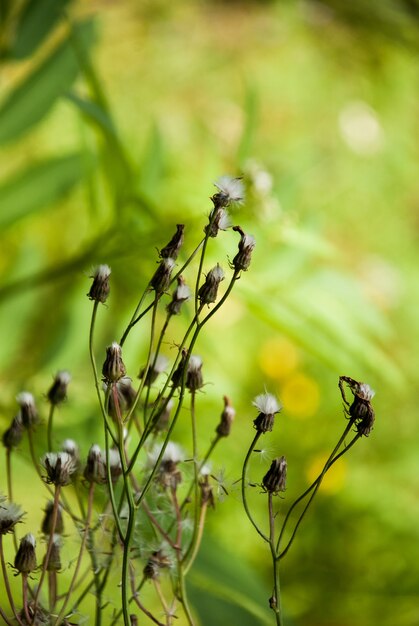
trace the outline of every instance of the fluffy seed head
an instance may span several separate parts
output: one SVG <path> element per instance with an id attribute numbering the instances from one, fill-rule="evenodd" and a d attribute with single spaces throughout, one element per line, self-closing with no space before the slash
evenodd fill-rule
<path id="1" fill-rule="evenodd" d="M 44 478 L 45 482 L 56 485 L 65 486 L 70 484 L 73 475 L 76 471 L 77 467 L 76 461 L 71 455 L 66 452 L 59 452 L 57 453 L 47 452 L 41 460 L 41 462 L 47 473 Z"/>
<path id="2" fill-rule="evenodd" d="M 224 175 L 217 180 L 214 184 L 218 191 L 212 198 L 212 200 L 215 206 L 226 207 L 230 205 L 234 205 L 241 204 L 244 199 L 244 186 L 241 178 L 239 177 L 235 178 L 227 175 Z"/>
<path id="3" fill-rule="evenodd" d="M 259 414 L 253 422 L 256 430 L 259 432 L 264 433 L 268 431 L 272 431 L 275 414 L 279 412 L 282 407 L 275 396 L 269 393 L 265 393 L 257 396 L 254 400 L 252 404 L 259 410 Z"/>
<path id="4" fill-rule="evenodd" d="M 13 503 L 8 503 L 6 504 L 1 504 L 0 509 L 0 535 L 4 535 L 13 531 L 14 526 L 20 521 L 24 513 L 19 506 Z"/>

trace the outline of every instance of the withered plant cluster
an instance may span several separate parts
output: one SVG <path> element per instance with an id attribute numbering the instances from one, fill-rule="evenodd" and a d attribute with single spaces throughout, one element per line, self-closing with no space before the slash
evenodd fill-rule
<path id="1" fill-rule="evenodd" d="M 77 441 L 68 439 L 56 445 L 54 418 L 57 408 L 66 400 L 71 377 L 65 370 L 58 373 L 46 395 L 49 407 L 47 418 L 41 419 L 34 396 L 26 390 L 17 395 L 18 411 L 3 435 L 6 458 L 7 495 L 0 499 L 0 553 L 5 595 L 0 601 L 0 617 L 8 626 L 83 624 L 86 597 L 93 597 L 95 624 L 132 626 L 150 622 L 164 626 L 197 624 L 187 599 L 185 579 L 198 554 L 208 509 L 213 506 L 216 481 L 210 470 L 211 455 L 222 439 L 228 436 L 236 413 L 229 398 L 224 395 L 220 419 L 206 448 L 201 450 L 197 404 L 203 384 L 203 361 L 196 351 L 200 333 L 225 302 L 239 278 L 249 267 L 256 240 L 240 228 L 231 224 L 228 208 L 243 201 L 242 180 L 223 176 L 217 183 L 203 237 L 181 267 L 177 259 L 184 242 L 184 225 L 179 223 L 169 243 L 160 249 L 157 269 L 148 281 L 129 322 L 119 339 L 105 349 L 95 345 L 95 326 L 100 307 L 107 302 L 110 292 L 110 267 L 100 264 L 94 271 L 88 296 L 92 303 L 89 350 L 98 407 L 103 424 L 103 446 L 94 443 L 83 457 Z M 259 413 L 254 420 L 255 435 L 244 460 L 241 482 L 244 509 L 251 523 L 270 548 L 273 568 L 273 592 L 269 602 L 278 624 L 283 624 L 279 584 L 279 561 L 287 554 L 301 522 L 327 471 L 363 435 L 369 435 L 375 417 L 370 403 L 373 393 L 368 385 L 343 376 L 339 382 L 348 422 L 339 440 L 314 483 L 280 516 L 272 499 L 285 491 L 287 463 L 284 456 L 276 458 L 256 489 L 267 495 L 267 531 L 261 530 L 250 509 L 246 492 L 256 486 L 247 480 L 248 465 L 260 437 L 271 431 L 281 404 L 271 393 L 260 394 L 253 403 Z M 28 438 L 28 447 L 34 469 L 49 494 L 40 530 L 17 536 L 26 513 L 13 499 L 13 458 L 24 436 Z M 206 254 L 212 239 L 230 227 L 238 234 L 238 246 L 224 270 L 219 263 L 208 269 Z M 131 333 L 140 323 L 147 337 L 147 356 L 136 372 L 127 371 L 122 351 Z M 186 454 L 172 439 L 180 414 L 189 413 L 190 449 Z M 187 307 L 190 319 L 182 338 L 172 336 L 170 322 Z M 61 550 L 70 539 L 78 538 L 76 553 L 64 563 Z M 15 558 L 12 565 L 6 563 L 4 540 L 13 542 Z M 144 584 L 154 586 L 155 596 L 152 605 L 144 597 Z M 11 570 L 22 579 L 18 595 L 10 581 Z M 183 276 L 193 268 L 193 283 L 190 287 Z M 41 442 L 46 451 L 40 459 L 35 451 Z M 345 384 L 353 394 L 352 403 L 345 398 Z M 292 513 L 301 502 L 303 508 L 298 515 Z M 171 345 L 170 357 L 164 353 L 167 345 Z M 354 437 L 346 444 L 346 439 L 354 429 Z"/>

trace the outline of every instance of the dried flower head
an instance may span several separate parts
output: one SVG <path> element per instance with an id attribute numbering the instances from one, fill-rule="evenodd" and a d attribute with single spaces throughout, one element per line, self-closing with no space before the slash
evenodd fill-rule
<path id="1" fill-rule="evenodd" d="M 281 456 L 280 458 L 277 458 L 272 461 L 270 468 L 263 478 L 262 485 L 266 491 L 275 495 L 282 491 L 286 491 L 285 490 L 287 467 L 287 463 L 285 457 Z"/>
<path id="2" fill-rule="evenodd" d="M 354 423 L 358 433 L 362 436 L 368 436 L 372 430 L 375 420 L 375 413 L 371 403 L 372 398 L 374 397 L 375 393 L 368 384 L 357 381 L 349 377 L 341 376 L 339 379 L 339 386 L 343 400 L 346 406 L 345 410 L 350 420 Z M 347 384 L 353 395 L 353 401 L 350 405 L 346 398 L 343 383 Z"/>
<path id="3" fill-rule="evenodd" d="M 54 534 L 51 545 L 51 550 L 49 556 L 48 562 L 46 564 L 46 571 L 52 571 L 59 572 L 62 568 L 61 561 L 61 557 L 60 553 L 62 544 L 62 537 L 58 534 Z M 45 554 L 44 561 L 44 566 L 45 564 L 46 556 Z"/>
<path id="4" fill-rule="evenodd" d="M 111 478 L 113 485 L 117 482 L 123 471 L 121 461 L 120 454 L 118 450 L 112 447 L 109 451 L 109 465 Z"/>
<path id="5" fill-rule="evenodd" d="M 71 375 L 66 371 L 59 371 L 54 378 L 54 381 L 47 394 L 47 398 L 52 405 L 57 405 L 61 403 L 66 400 L 67 394 L 67 390 L 69 383 L 71 379 Z"/>
<path id="6" fill-rule="evenodd" d="M 186 363 L 188 355 L 188 351 L 186 349 L 182 349 L 181 358 L 176 369 L 173 373 L 171 379 L 174 388 L 178 387 L 182 382 L 183 377 Z"/>
<path id="7" fill-rule="evenodd" d="M 250 264 L 251 260 L 251 256 L 256 244 L 254 237 L 245 233 L 239 226 L 236 226 L 232 229 L 240 233 L 241 237 L 238 247 L 238 251 L 231 264 L 236 272 L 241 271 L 246 271 Z"/>
<path id="8" fill-rule="evenodd" d="M 111 273 L 111 269 L 108 265 L 104 264 L 105 265 L 100 265 L 95 269 L 91 278 L 93 278 L 93 282 L 88 295 L 89 299 L 93 301 L 105 303 L 108 297 L 110 291 L 109 278 Z"/>
<path id="9" fill-rule="evenodd" d="M 122 351 L 120 346 L 117 342 L 113 342 L 110 346 L 106 348 L 106 358 L 102 368 L 103 380 L 108 384 L 117 382 L 126 375 L 126 369 L 122 359 Z"/>
<path id="10" fill-rule="evenodd" d="M 190 299 L 191 295 L 190 289 L 186 284 L 182 276 L 177 277 L 177 287 L 173 293 L 171 302 L 167 306 L 167 312 L 171 315 L 175 315 L 179 314 L 182 306 L 186 301 Z"/>
<path id="11" fill-rule="evenodd" d="M 36 544 L 34 534 L 28 533 L 21 539 L 19 547 L 14 560 L 14 566 L 17 571 L 22 574 L 28 574 L 35 570 L 37 566 L 35 547 Z"/>
<path id="12" fill-rule="evenodd" d="M 59 535 L 63 534 L 64 530 L 64 525 L 63 518 L 62 509 L 61 505 L 58 505 L 55 524 L 53 528 L 54 514 L 54 503 L 52 500 L 48 502 L 44 511 L 44 517 L 42 521 L 41 528 L 42 533 L 48 536 L 52 533 Z"/>
<path id="13" fill-rule="evenodd" d="M 25 391 L 18 394 L 16 400 L 20 408 L 20 413 L 21 421 L 24 427 L 29 429 L 35 425 L 39 422 L 38 412 L 35 403 L 34 396 L 30 393 Z"/>
<path id="14" fill-rule="evenodd" d="M 157 380 L 158 376 L 166 370 L 169 362 L 167 358 L 163 355 L 157 355 L 157 357 L 153 356 L 151 359 L 151 363 L 147 370 L 146 366 L 142 368 L 139 374 L 139 379 L 142 379 L 145 375 L 145 385 L 150 386 Z"/>
<path id="15" fill-rule="evenodd" d="M 22 438 L 24 430 L 20 413 L 14 417 L 8 429 L 4 433 L 2 439 L 3 444 L 9 451 L 18 446 Z"/>
<path id="16" fill-rule="evenodd" d="M 152 579 L 156 579 L 159 577 L 161 569 L 171 567 L 172 564 L 170 558 L 164 554 L 163 550 L 153 551 L 150 556 L 143 571 L 145 578 Z"/>
<path id="17" fill-rule="evenodd" d="M 224 231 L 228 229 L 232 225 L 230 216 L 224 207 L 214 207 L 209 216 L 209 220 L 207 225 L 205 226 L 204 231 L 209 237 L 215 238 L 218 234 L 220 230 Z"/>
<path id="18" fill-rule="evenodd" d="M 132 384 L 131 378 L 127 376 L 123 376 L 116 384 L 116 389 L 119 411 L 122 415 L 126 411 L 132 408 L 136 397 L 136 392 Z M 108 414 L 116 421 L 118 417 L 118 412 L 115 403 L 114 394 L 110 393 L 108 397 Z M 103 387 L 106 392 L 108 385 L 104 382 Z"/>
<path id="19" fill-rule="evenodd" d="M 265 393 L 257 396 L 252 403 L 259 411 L 259 414 L 253 422 L 256 430 L 259 432 L 264 433 L 272 430 L 274 422 L 274 416 L 283 408 L 276 398 L 273 394 Z"/>
<path id="20" fill-rule="evenodd" d="M 176 489 L 182 480 L 182 475 L 178 467 L 178 463 L 184 459 L 184 455 L 182 449 L 176 443 L 169 441 L 164 451 L 159 468 L 157 480 L 164 488 Z M 148 455 L 148 467 L 154 467 L 160 455 L 162 447 L 161 445 L 156 444 Z"/>
<path id="21" fill-rule="evenodd" d="M 203 363 L 201 357 L 195 355 L 191 355 L 188 364 L 185 384 L 187 389 L 188 389 L 192 392 L 194 392 L 201 388 L 203 385 L 202 367 Z"/>
<path id="22" fill-rule="evenodd" d="M 154 425 L 153 430 L 157 433 L 167 429 L 170 419 L 171 412 L 175 403 L 173 399 L 162 398 L 161 403 L 161 409 L 157 411 Z"/>
<path id="23" fill-rule="evenodd" d="M 217 298 L 218 289 L 221 282 L 224 278 L 224 273 L 222 269 L 218 263 L 216 266 L 209 271 L 206 277 L 205 281 L 199 289 L 198 293 L 198 297 L 202 305 L 203 304 L 209 304 L 215 302 Z"/>
<path id="24" fill-rule="evenodd" d="M 221 437 L 227 437 L 230 433 L 232 424 L 234 420 L 236 412 L 231 403 L 230 399 L 226 396 L 224 396 L 224 409 L 221 415 L 220 423 L 218 425 L 216 429 L 216 433 Z"/>
<path id="25" fill-rule="evenodd" d="M 172 259 L 176 259 L 179 253 L 180 248 L 183 244 L 184 238 L 184 232 L 185 226 L 182 224 L 177 224 L 177 229 L 175 233 L 169 242 L 165 247 L 160 250 L 159 256 L 164 259 L 170 258 Z"/>
<path id="26" fill-rule="evenodd" d="M 213 202 L 215 207 L 224 207 L 241 204 L 244 199 L 244 187 L 242 179 L 239 177 L 236 178 L 226 175 L 219 178 L 214 184 L 218 191 L 211 199 Z"/>
<path id="27" fill-rule="evenodd" d="M 212 486 L 209 481 L 209 475 L 205 473 L 202 477 L 200 481 L 199 480 L 199 485 L 201 493 L 201 504 L 204 505 L 204 504 L 213 508 L 215 508 L 215 503 L 213 490 Z"/>
<path id="28" fill-rule="evenodd" d="M 65 486 L 71 483 L 72 477 L 76 471 L 77 467 L 75 460 L 71 455 L 65 452 L 59 452 L 57 453 L 47 452 L 41 460 L 41 462 L 47 473 L 44 478 L 45 482 L 53 484 L 57 486 Z"/>
<path id="29" fill-rule="evenodd" d="M 151 287 L 154 289 L 157 295 L 161 295 L 166 292 L 170 284 L 171 276 L 172 271 L 175 265 L 175 260 L 169 257 L 162 260 L 157 269 L 150 282 Z"/>
<path id="30" fill-rule="evenodd" d="M 0 535 L 4 535 L 13 531 L 15 525 L 20 522 L 23 516 L 23 512 L 19 506 L 13 503 L 2 503 L 0 507 Z"/>
<path id="31" fill-rule="evenodd" d="M 97 444 L 93 444 L 90 449 L 87 457 L 87 461 L 86 466 L 84 472 L 84 478 L 90 483 L 94 482 L 100 484 L 106 483 L 106 469 L 105 460 L 103 456 L 102 452 L 100 448 Z"/>

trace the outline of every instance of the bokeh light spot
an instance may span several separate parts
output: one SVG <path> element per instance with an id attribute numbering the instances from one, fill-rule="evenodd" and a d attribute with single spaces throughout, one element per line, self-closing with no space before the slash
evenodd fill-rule
<path id="1" fill-rule="evenodd" d="M 322 491 L 331 494 L 339 492 L 345 484 L 347 469 L 346 463 L 344 459 L 340 459 L 330 468 L 323 478 L 320 489 Z M 328 457 L 328 454 L 322 454 L 315 457 L 307 469 L 307 477 L 310 484 L 314 481 L 321 472 Z"/>
<path id="2" fill-rule="evenodd" d="M 263 372 L 271 378 L 278 380 L 282 380 L 295 370 L 298 364 L 299 359 L 296 347 L 289 339 L 283 338 L 276 338 L 268 341 L 263 344 L 260 350 L 259 357 L 259 363 Z"/>
<path id="3" fill-rule="evenodd" d="M 300 372 L 296 372 L 285 381 L 280 392 L 280 396 L 286 412 L 291 415 L 300 418 L 305 418 L 313 416 L 317 411 L 319 403 L 319 388 L 315 380 L 305 374 Z"/>

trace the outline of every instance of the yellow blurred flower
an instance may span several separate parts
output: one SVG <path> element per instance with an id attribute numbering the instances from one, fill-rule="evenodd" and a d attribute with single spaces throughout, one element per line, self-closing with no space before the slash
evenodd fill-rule
<path id="1" fill-rule="evenodd" d="M 297 350 L 294 344 L 289 340 L 285 338 L 277 338 L 263 343 L 259 353 L 259 363 L 263 372 L 271 378 L 278 380 L 282 380 L 295 370 L 298 364 L 299 359 Z"/>
<path id="2" fill-rule="evenodd" d="M 339 492 L 345 483 L 347 470 L 346 462 L 344 459 L 340 459 L 328 470 L 323 479 L 321 484 L 320 491 L 330 494 Z M 306 474 L 310 484 L 314 481 L 321 472 L 328 457 L 328 454 L 323 454 L 315 457 L 308 468 Z"/>
<path id="3" fill-rule="evenodd" d="M 315 380 L 301 372 L 294 372 L 283 384 L 281 391 L 281 397 L 286 413 L 296 417 L 303 418 L 310 417 L 316 413 L 319 403 L 319 388 Z"/>

